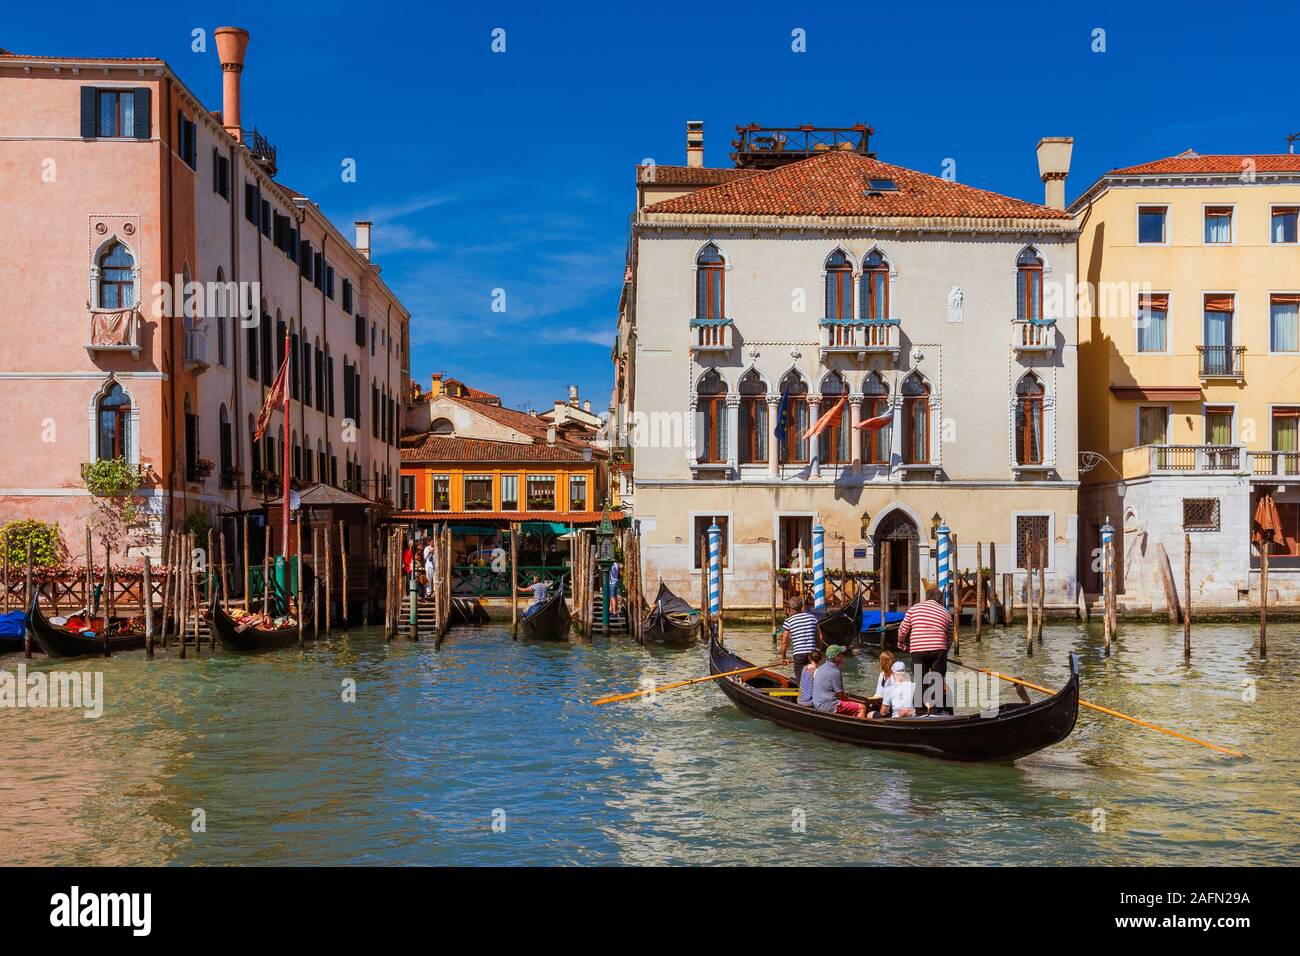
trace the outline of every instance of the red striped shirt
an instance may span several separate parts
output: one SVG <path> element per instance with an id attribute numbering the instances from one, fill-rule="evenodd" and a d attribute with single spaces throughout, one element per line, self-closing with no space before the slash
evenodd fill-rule
<path id="1" fill-rule="evenodd" d="M 898 634 L 900 646 L 905 644 L 911 652 L 921 652 L 946 650 L 948 643 L 948 636 L 952 626 L 952 618 L 949 612 L 940 602 L 926 600 L 909 608 L 900 626 Z"/>

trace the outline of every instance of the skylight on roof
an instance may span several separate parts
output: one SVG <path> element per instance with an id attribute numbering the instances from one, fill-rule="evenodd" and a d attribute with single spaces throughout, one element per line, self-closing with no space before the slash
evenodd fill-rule
<path id="1" fill-rule="evenodd" d="M 893 179 L 868 179 L 868 194 L 890 191 L 898 191 L 898 187 Z"/>

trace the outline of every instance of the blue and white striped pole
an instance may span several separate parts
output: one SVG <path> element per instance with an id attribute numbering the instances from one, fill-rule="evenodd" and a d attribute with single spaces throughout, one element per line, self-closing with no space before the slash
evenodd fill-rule
<path id="1" fill-rule="evenodd" d="M 1102 549 L 1100 567 L 1101 565 L 1103 608 L 1107 623 L 1109 625 L 1111 564 L 1113 553 L 1113 541 L 1114 529 L 1107 519 L 1100 529 Z"/>
<path id="2" fill-rule="evenodd" d="M 710 615 L 715 621 L 720 613 L 720 575 L 721 571 L 720 540 L 721 529 L 714 520 L 708 529 L 709 561 L 709 586 L 708 591 L 709 597 Z"/>
<path id="3" fill-rule="evenodd" d="M 950 607 L 951 563 L 951 529 L 945 524 L 940 525 L 936 531 L 937 541 L 937 571 L 938 585 L 945 607 Z"/>
<path id="4" fill-rule="evenodd" d="M 825 567 L 824 540 L 825 530 L 819 522 L 812 530 L 814 599 L 816 609 L 821 610 L 825 608 Z"/>

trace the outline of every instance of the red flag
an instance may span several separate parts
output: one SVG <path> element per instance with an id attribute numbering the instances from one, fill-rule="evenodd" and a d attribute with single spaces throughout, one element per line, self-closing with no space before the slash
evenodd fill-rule
<path id="1" fill-rule="evenodd" d="M 286 350 L 286 355 L 279 370 L 269 393 L 259 414 L 254 435 L 254 440 L 261 440 L 270 422 L 271 415 L 276 407 L 284 402 L 289 361 L 289 350 Z"/>
<path id="2" fill-rule="evenodd" d="M 848 396 L 844 395 L 826 415 L 819 417 L 817 421 L 800 440 L 805 441 L 819 434 L 836 423 L 842 413 Z"/>
<path id="3" fill-rule="evenodd" d="M 893 415 L 891 411 L 881 415 L 861 422 L 855 427 L 860 430 L 877 431 L 892 424 Z"/>

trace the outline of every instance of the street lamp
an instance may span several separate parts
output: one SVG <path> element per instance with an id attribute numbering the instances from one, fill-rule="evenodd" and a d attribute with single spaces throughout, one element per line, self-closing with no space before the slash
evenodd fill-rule
<path id="1" fill-rule="evenodd" d="M 940 514 L 936 511 L 931 520 L 930 536 L 933 540 L 937 538 L 937 531 L 942 522 Z"/>

